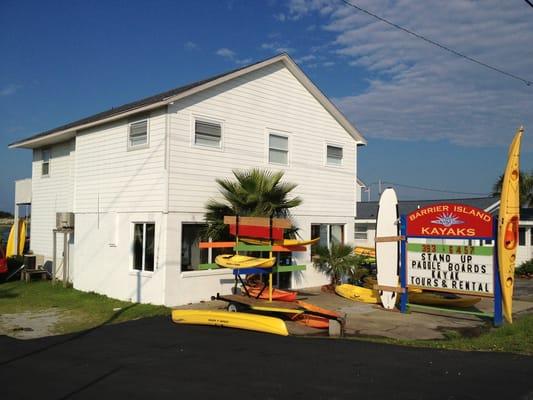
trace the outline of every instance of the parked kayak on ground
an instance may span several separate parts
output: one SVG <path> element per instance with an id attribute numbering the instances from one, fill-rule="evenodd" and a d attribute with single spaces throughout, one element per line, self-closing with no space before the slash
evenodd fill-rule
<path id="1" fill-rule="evenodd" d="M 343 284 L 336 287 L 335 290 L 336 293 L 341 296 L 351 300 L 363 302 L 365 303 L 376 304 L 380 303 L 378 291 L 359 286 L 348 284 Z"/>

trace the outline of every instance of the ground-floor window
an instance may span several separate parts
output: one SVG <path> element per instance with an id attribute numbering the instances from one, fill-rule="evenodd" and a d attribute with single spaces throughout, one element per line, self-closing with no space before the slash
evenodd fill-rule
<path id="1" fill-rule="evenodd" d="M 526 242 L 525 237 L 526 239 L 526 229 L 524 228 L 519 228 L 519 246 L 525 246 Z"/>
<path id="2" fill-rule="evenodd" d="M 324 246 L 331 247 L 332 244 L 340 244 L 344 243 L 344 225 L 340 224 L 311 224 L 311 238 L 315 238 L 319 236 L 321 241 L 316 245 L 312 246 L 311 251 L 311 255 L 315 252 L 312 250 L 318 246 Z"/>
<path id="3" fill-rule="evenodd" d="M 354 227 L 354 239 L 357 240 L 367 240 L 368 236 L 367 234 L 368 228 L 369 227 L 365 224 L 355 224 Z"/>
<path id="4" fill-rule="evenodd" d="M 154 271 L 154 261 L 155 225 L 154 223 L 134 223 L 133 254 L 133 269 L 141 271 Z"/>
<path id="5" fill-rule="evenodd" d="M 181 271 L 192 271 L 205 268 L 201 268 L 201 265 L 213 264 L 217 255 L 231 251 L 231 249 L 213 248 L 215 249 L 200 249 L 199 244 L 202 240 L 202 231 L 206 228 L 206 224 L 192 223 L 182 223 L 181 248 Z"/>

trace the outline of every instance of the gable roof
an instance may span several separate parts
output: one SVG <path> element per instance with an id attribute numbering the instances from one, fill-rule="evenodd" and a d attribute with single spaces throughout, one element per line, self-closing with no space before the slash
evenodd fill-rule
<path id="1" fill-rule="evenodd" d="M 498 209 L 499 203 L 499 197 L 485 197 L 481 198 L 448 199 L 442 200 L 420 200 L 398 201 L 399 215 L 405 215 L 419 208 L 441 203 L 465 204 L 470 206 L 479 208 L 488 212 L 493 213 Z M 357 202 L 357 215 L 356 220 L 376 220 L 377 216 L 379 201 L 373 201 L 371 202 Z"/>
<path id="2" fill-rule="evenodd" d="M 366 141 L 360 133 L 337 108 L 304 73 L 287 53 L 283 53 L 273 57 L 221 74 L 183 86 L 113 108 L 79 120 L 57 127 L 9 144 L 8 148 L 33 148 L 64 140 L 75 136 L 77 130 L 83 129 L 108 122 L 138 113 L 164 106 L 183 98 L 268 66 L 281 61 L 284 65 L 317 100 L 359 144 L 366 144 Z"/>

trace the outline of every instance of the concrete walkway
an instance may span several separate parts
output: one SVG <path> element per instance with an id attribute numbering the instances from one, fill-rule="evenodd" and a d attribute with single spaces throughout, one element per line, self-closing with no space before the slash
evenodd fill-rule
<path id="1" fill-rule="evenodd" d="M 345 335 L 350 336 L 375 337 L 383 337 L 395 339 L 444 339 L 447 331 L 458 331 L 467 336 L 478 336 L 491 321 L 486 318 L 481 318 L 473 315 L 455 314 L 430 310 L 418 310 L 403 314 L 398 311 L 392 311 L 384 310 L 380 305 L 368 304 L 349 300 L 332 293 L 323 293 L 319 287 L 299 290 L 299 298 L 315 305 L 336 311 L 346 316 Z M 533 280 L 516 280 L 516 297 L 513 303 L 514 314 L 519 315 L 526 312 L 533 312 Z M 294 335 L 317 336 L 327 335 L 324 331 L 307 327 L 291 321 L 287 321 L 289 332 Z M 196 309 L 226 309 L 227 303 L 220 301 L 211 301 L 202 303 L 189 305 L 177 308 Z M 493 304 L 491 299 L 482 299 L 471 311 L 493 312 Z"/>

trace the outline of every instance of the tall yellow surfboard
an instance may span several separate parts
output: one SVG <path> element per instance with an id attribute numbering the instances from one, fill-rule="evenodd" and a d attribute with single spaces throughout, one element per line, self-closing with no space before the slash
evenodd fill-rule
<path id="1" fill-rule="evenodd" d="M 502 292 L 504 317 L 510 323 L 512 323 L 512 300 L 514 284 L 514 275 L 516 256 L 518 241 L 519 219 L 520 204 L 519 203 L 520 196 L 519 189 L 519 172 L 520 146 L 524 128 L 520 127 L 517 131 L 509 149 L 508 159 L 503 179 L 501 194 L 498 224 L 498 253 L 499 269 Z"/>
<path id="2" fill-rule="evenodd" d="M 11 228 L 7 243 L 6 250 L 6 257 L 11 257 L 17 255 L 22 255 L 24 248 L 26 236 L 26 222 L 24 219 L 20 219 L 18 229 L 18 251 L 15 247 L 15 223 Z"/>

